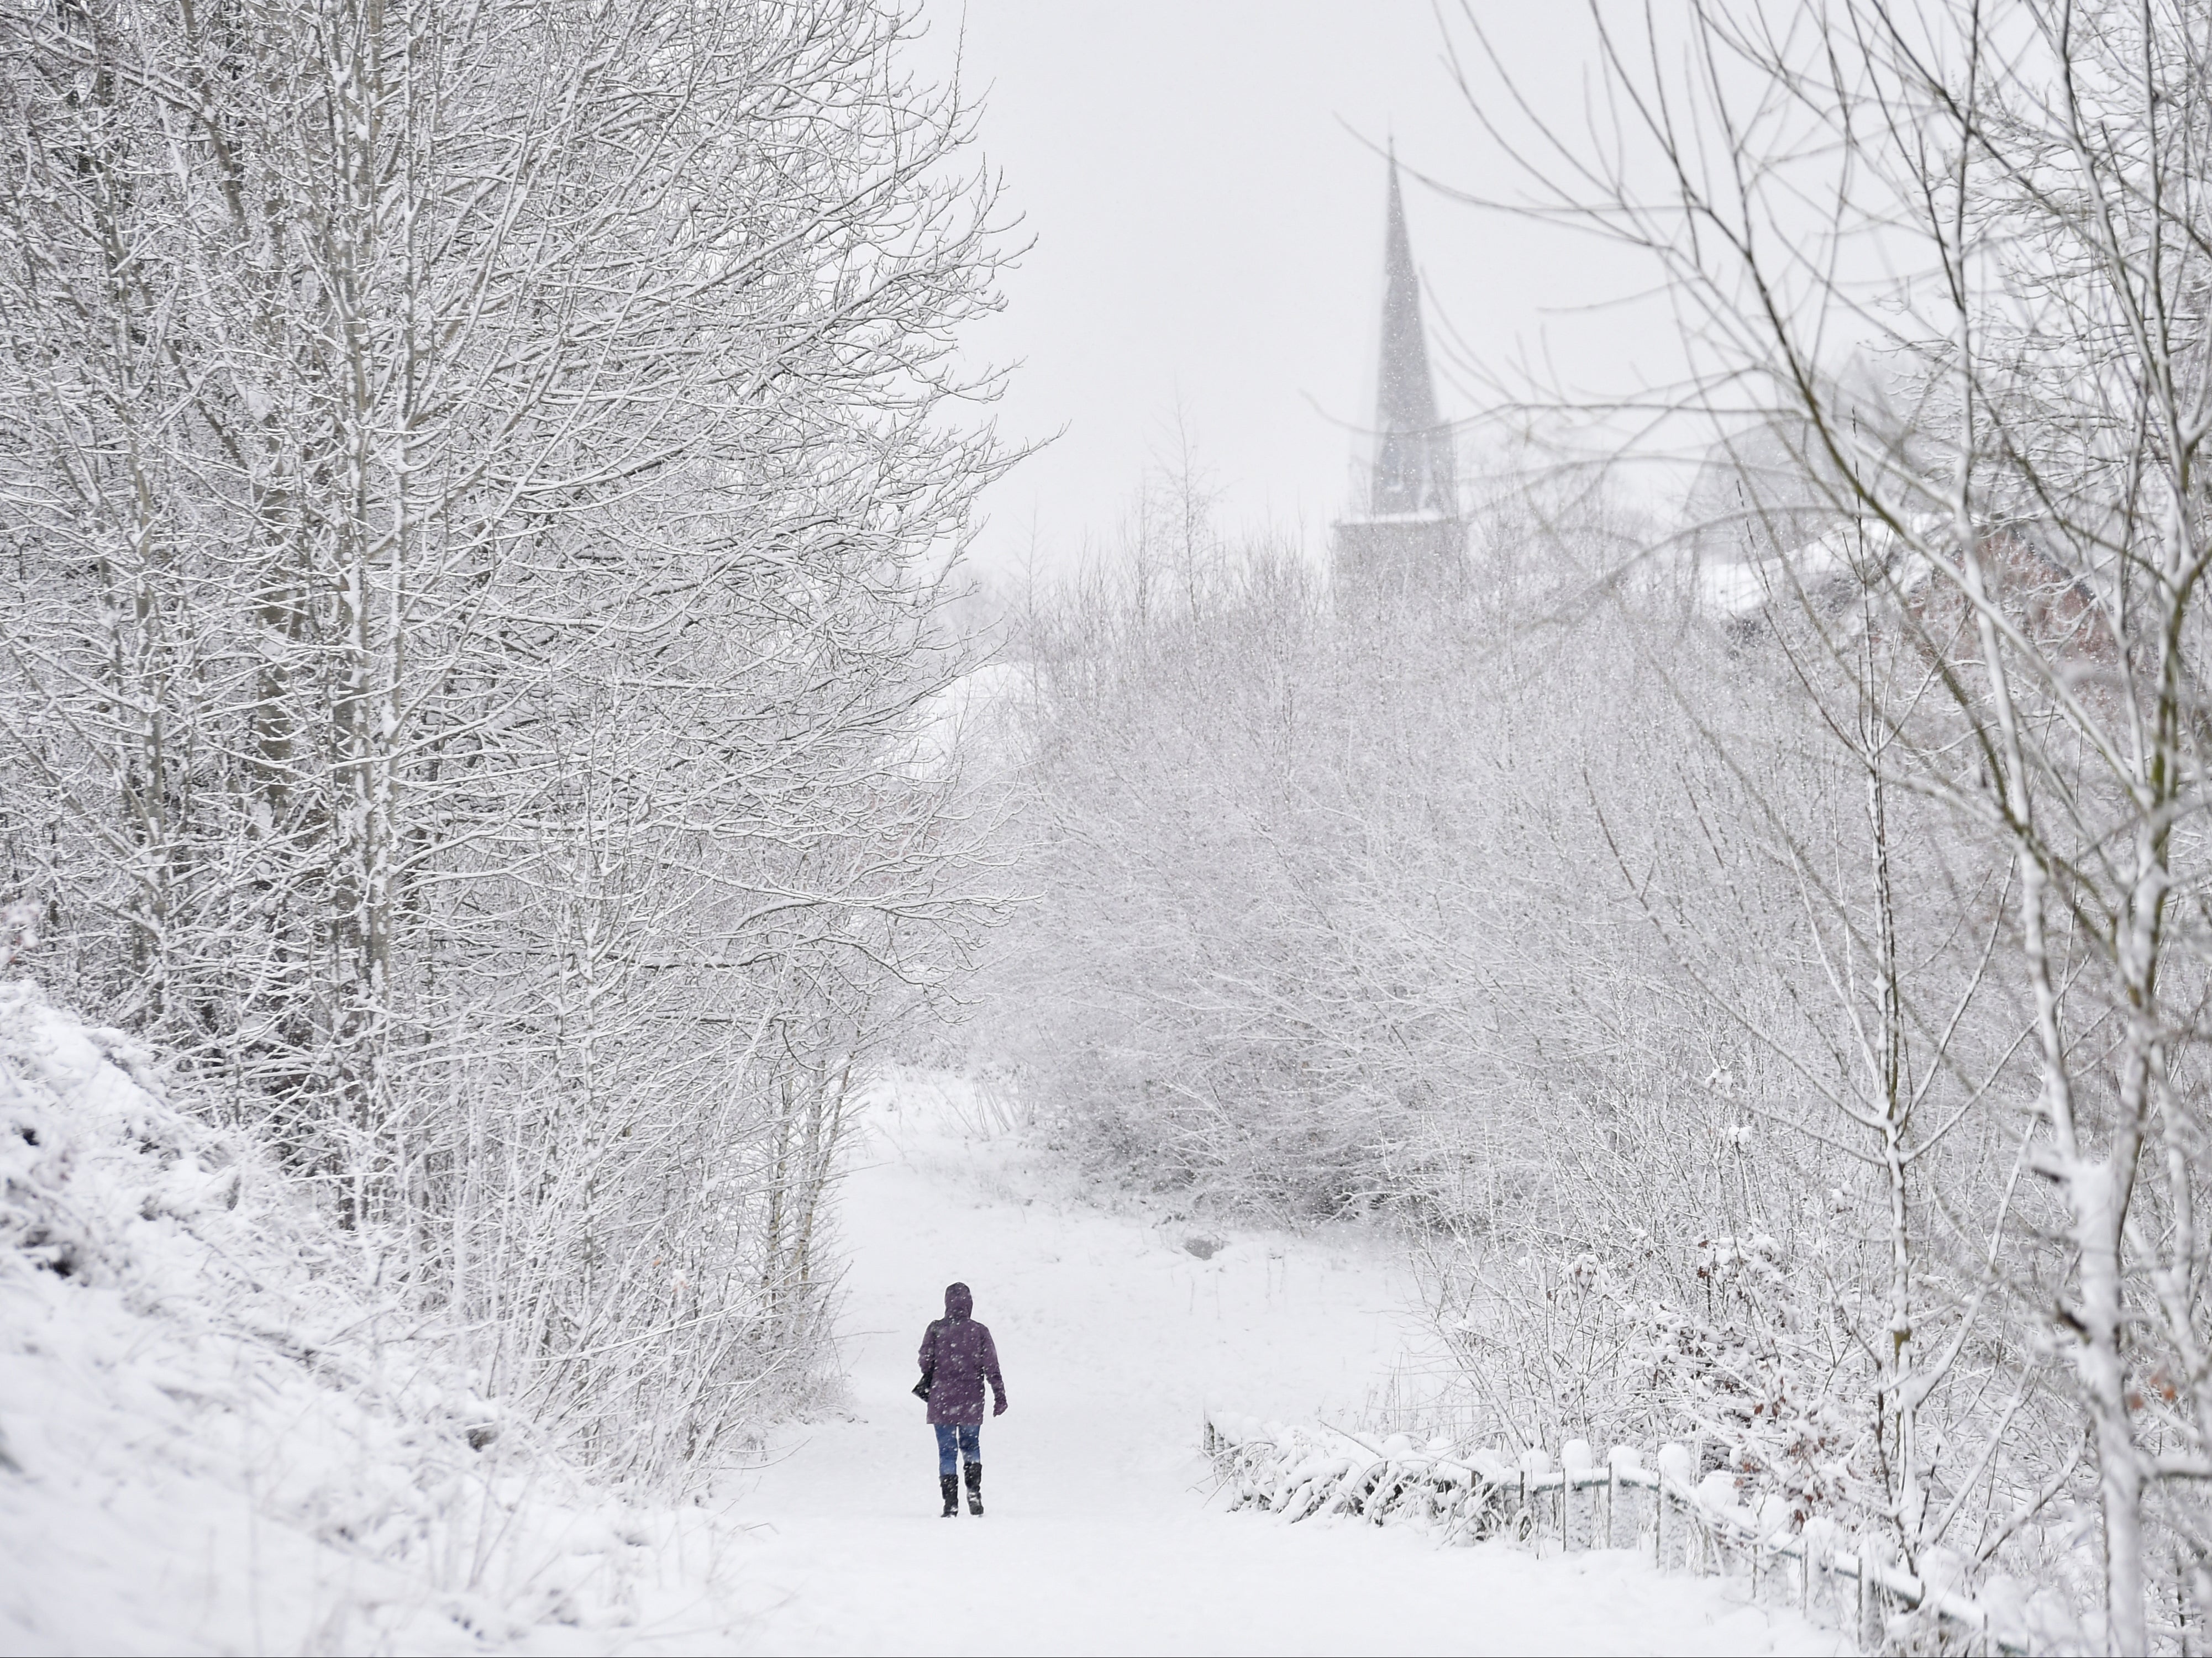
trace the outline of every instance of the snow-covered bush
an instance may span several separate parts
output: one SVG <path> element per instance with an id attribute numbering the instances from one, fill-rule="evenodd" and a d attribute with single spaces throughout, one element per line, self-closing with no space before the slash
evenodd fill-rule
<path id="1" fill-rule="evenodd" d="M 1495 637 L 1450 608 L 1390 618 L 1348 618 L 1294 552 L 1263 548 L 1235 553 L 1200 538 L 1158 569 L 1137 557 L 1030 611 L 1015 641 L 1032 685 L 1017 773 L 1024 791 L 1009 850 L 1042 902 L 996 952 L 988 1042 L 1025 1069 L 1036 1103 L 1085 1157 L 1137 1183 L 1311 1216 L 1397 1206 L 1457 1176 L 1457 1152 L 1424 1167 L 1460 1104 L 1504 1088 L 1501 1047 L 1525 1040 L 1498 1027 L 1499 988 L 1536 976 L 1527 1001 L 1545 1036 L 1575 1024 L 1550 965 L 1515 950 L 1523 897 L 1510 863 L 1517 821 L 1498 744 L 1525 709 L 1481 683 Z M 1510 1168 L 1526 1127 L 1499 1110 L 1478 1123 Z M 1602 847 L 1586 811 L 1587 845 Z"/>
<path id="2" fill-rule="evenodd" d="M 1629 1293 L 1619 1272 L 1589 1251 L 1563 1264 L 1526 1253 L 1510 1260 L 1431 1238 L 1425 1251 L 1440 1337 L 1453 1361 L 1456 1383 L 1427 1397 L 1417 1419 L 1462 1422 L 1520 1444 L 1547 1444 L 1576 1432 L 1603 1442 L 1653 1444 L 1674 1436 L 1695 1439 L 1702 1473 L 1723 1473 L 1745 1501 L 1782 1497 L 1794 1527 L 1819 1515 L 1881 1523 L 1880 1479 L 1865 1461 L 1863 1379 L 1848 1361 L 1848 1336 L 1820 1301 L 1793 1291 L 1773 1238 L 1699 1240 L 1694 1255 L 1697 1284 L 1685 1302 Z"/>
<path id="3" fill-rule="evenodd" d="M 605 1626 L 627 1617 L 625 1558 L 661 1523 L 626 1509 L 548 1447 L 530 1419 L 483 1392 L 453 1334 L 411 1310 L 388 1263 L 398 1236 L 337 1228 L 251 1139 L 173 1103 L 149 1053 L 120 1032 L 84 1026 L 21 979 L 0 980 L 0 1550 L 10 1564 L 0 1588 L 0 1644 L 37 1649 L 210 1647 L 463 1648 L 510 1640 L 539 1622 Z"/>

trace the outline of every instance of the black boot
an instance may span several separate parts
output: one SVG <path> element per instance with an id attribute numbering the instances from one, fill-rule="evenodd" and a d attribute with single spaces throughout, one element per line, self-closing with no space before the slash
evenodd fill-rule
<path id="1" fill-rule="evenodd" d="M 958 1483 L 957 1477 L 951 1474 L 940 1474 L 940 1490 L 944 1504 L 941 1517 L 957 1517 Z"/>
<path id="2" fill-rule="evenodd" d="M 981 1497 L 981 1463 L 970 1461 L 964 1464 L 969 1513 L 975 1516 L 981 1516 L 984 1512 Z"/>

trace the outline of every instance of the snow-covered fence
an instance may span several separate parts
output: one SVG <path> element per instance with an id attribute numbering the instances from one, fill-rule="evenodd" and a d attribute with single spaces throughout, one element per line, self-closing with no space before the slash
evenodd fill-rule
<path id="1" fill-rule="evenodd" d="M 1832 1521 L 1817 1518 L 1793 1533 L 1781 1505 L 1771 1498 L 1759 1513 L 1742 1506 L 1727 1474 L 1710 1474 L 1696 1485 L 1688 1448 L 1668 1443 L 1648 1469 L 1639 1451 L 1619 1446 L 1600 1464 L 1585 1442 L 1569 1442 L 1557 1467 L 1544 1450 L 1525 1452 L 1516 1464 L 1486 1448 L 1458 1460 L 1397 1434 L 1374 1444 L 1338 1429 L 1273 1423 L 1208 1411 L 1203 1421 L 1203 1448 L 1233 1508 L 1260 1508 L 1293 1522 L 1322 1514 L 1348 1515 L 1374 1524 L 1416 1522 L 1448 1542 L 1555 1537 L 1562 1549 L 1639 1548 L 1663 1570 L 1747 1578 L 1753 1601 L 1791 1605 L 1874 1650 L 1910 1634 L 1896 1620 L 1936 1633 L 1945 1649 L 2026 1655 L 2031 1644 L 2019 1618 L 1907 1571 L 1874 1540 L 1856 1539 Z"/>

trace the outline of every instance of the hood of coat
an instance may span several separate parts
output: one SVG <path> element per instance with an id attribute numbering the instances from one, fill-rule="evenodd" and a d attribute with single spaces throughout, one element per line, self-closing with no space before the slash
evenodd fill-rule
<path id="1" fill-rule="evenodd" d="M 972 1316 L 973 1296 L 968 1285 L 957 1282 L 947 1286 L 945 1294 L 945 1309 L 946 1317 L 955 1320 L 964 1320 Z"/>

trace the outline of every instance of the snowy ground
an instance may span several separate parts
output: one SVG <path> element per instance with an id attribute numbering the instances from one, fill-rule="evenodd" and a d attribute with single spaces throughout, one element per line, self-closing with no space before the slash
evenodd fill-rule
<path id="1" fill-rule="evenodd" d="M 647 1596 L 636 1650 L 723 1644 L 738 1652 L 1833 1652 L 1836 1637 L 1784 1615 L 1735 1604 L 1718 1583 L 1662 1577 L 1626 1553 L 1541 1559 L 1504 1545 L 1439 1550 L 1413 1533 L 1316 1521 L 1294 1527 L 1208 1503 L 1195 1444 L 1201 1402 L 1288 1419 L 1358 1407 L 1401 1349 L 1407 1285 L 1383 1248 L 1355 1238 L 1233 1233 L 1209 1260 L 1188 1252 L 1193 1228 L 1076 1203 L 1010 1140 L 963 1134 L 963 1091 L 908 1078 L 882 1116 L 843 1199 L 845 1241 L 853 1253 L 845 1314 L 853 1418 L 793 1432 L 766 1470 L 726 1481 L 714 1506 L 757 1527 L 702 1593 L 678 1581 Z M 1002 1355 L 1012 1408 L 984 1427 L 986 1519 L 939 1519 L 933 1444 L 911 1388 L 919 1334 L 952 1278 L 969 1282 Z"/>
<path id="2" fill-rule="evenodd" d="M 1626 1553 L 1542 1559 L 1503 1545 L 1441 1551 L 1412 1533 L 1219 1511 L 1194 1450 L 1201 1402 L 1291 1420 L 1357 1409 L 1401 1347 L 1406 1288 L 1385 1248 L 1354 1235 L 1200 1234 L 1170 1218 L 1084 1202 L 1015 1139 L 973 1132 L 985 1114 L 969 1090 L 908 1077 L 890 1093 L 842 1197 L 850 1416 L 788 1432 L 763 1467 L 726 1472 L 707 1502 L 641 1509 L 599 1489 L 474 1388 L 432 1331 L 410 1332 L 351 1242 L 307 1212 L 251 1147 L 170 1106 L 126 1044 L 47 1007 L 27 986 L 0 983 L 0 1652 L 1141 1652 L 1829 1651 L 1834 1637 L 1730 1600 L 1718 1583 L 1661 1578 Z M 969 1281 L 1002 1352 L 1013 1409 L 985 1428 L 987 1519 L 938 1519 L 933 1446 L 911 1388 L 917 1339 L 952 1278 Z"/>

